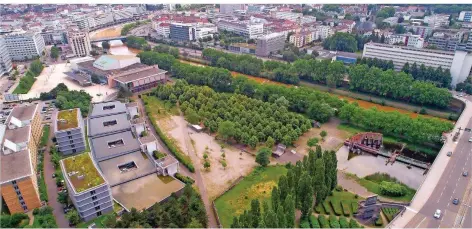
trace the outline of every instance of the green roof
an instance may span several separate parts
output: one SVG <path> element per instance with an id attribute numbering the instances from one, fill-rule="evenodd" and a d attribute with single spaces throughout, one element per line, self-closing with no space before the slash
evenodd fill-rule
<path id="1" fill-rule="evenodd" d="M 87 151 L 86 152 L 72 157 L 65 158 L 63 161 L 65 172 L 64 176 L 67 176 L 71 183 L 77 194 L 88 189 L 95 187 L 104 183 L 104 179 L 103 178 L 95 166 Z"/>
<path id="2" fill-rule="evenodd" d="M 61 111 L 58 113 L 57 122 L 57 130 L 59 131 L 78 127 L 78 109 L 72 109 L 70 110 L 65 110 Z"/>

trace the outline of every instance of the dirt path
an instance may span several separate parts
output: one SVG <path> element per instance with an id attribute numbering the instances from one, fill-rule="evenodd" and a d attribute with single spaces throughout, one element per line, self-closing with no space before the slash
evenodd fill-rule
<path id="1" fill-rule="evenodd" d="M 53 164 L 51 160 L 50 148 L 53 143 L 52 138 L 54 134 L 52 126 L 51 126 L 49 135 L 50 137 L 46 146 L 46 149 L 44 153 L 44 171 L 45 181 L 47 188 L 48 198 L 49 200 L 47 205 L 53 208 L 53 215 L 55 216 L 57 224 L 59 228 L 69 228 L 69 224 L 62 209 L 62 205 L 57 200 L 58 195 L 57 191 L 56 182 L 54 178 L 53 179 L 51 175 L 55 173 L 55 169 Z M 54 113 L 52 116 L 54 117 Z"/>

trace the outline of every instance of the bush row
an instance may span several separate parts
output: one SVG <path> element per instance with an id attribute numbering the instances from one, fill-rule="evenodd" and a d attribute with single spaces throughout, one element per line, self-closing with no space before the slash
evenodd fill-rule
<path id="1" fill-rule="evenodd" d="M 386 208 L 382 208 L 382 211 L 386 217 L 389 223 L 390 222 L 391 222 L 395 216 L 400 210 L 397 208 L 388 208 L 384 207 Z"/>
<path id="2" fill-rule="evenodd" d="M 179 173 L 177 173 L 176 172 L 175 177 L 181 181 L 186 184 L 193 185 L 191 184 L 196 183 L 194 182 L 196 181 L 191 178 L 187 176 L 183 175 Z"/>

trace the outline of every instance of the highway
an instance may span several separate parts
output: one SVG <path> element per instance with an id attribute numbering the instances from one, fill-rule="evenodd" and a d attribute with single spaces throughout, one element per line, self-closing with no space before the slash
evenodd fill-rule
<path id="1" fill-rule="evenodd" d="M 449 160 L 442 174 L 436 171 L 428 176 L 440 176 L 439 180 L 431 194 L 419 211 L 412 210 L 415 214 L 404 227 L 409 228 L 472 228 L 472 218 L 471 214 L 472 196 L 472 181 L 470 173 L 472 172 L 472 143 L 467 141 L 472 137 L 472 132 L 464 131 L 464 128 L 472 128 L 472 120 L 470 117 L 470 109 L 467 109 L 467 119 L 464 126 L 456 125 L 453 133 L 457 132 L 462 127 L 461 135 L 457 141 L 451 157 L 449 158 L 444 155 L 438 156 L 437 160 Z M 441 210 L 441 216 L 438 220 L 432 216 L 437 209 Z M 452 203 L 454 198 L 459 198 L 460 202 L 457 206 Z M 469 171 L 469 176 L 465 177 L 461 175 L 465 171 Z M 470 107 L 472 102 L 470 95 L 468 99 L 468 106 Z M 452 141 L 452 136 L 448 136 L 448 141 Z M 443 153 L 448 150 L 442 150 L 441 153 Z"/>

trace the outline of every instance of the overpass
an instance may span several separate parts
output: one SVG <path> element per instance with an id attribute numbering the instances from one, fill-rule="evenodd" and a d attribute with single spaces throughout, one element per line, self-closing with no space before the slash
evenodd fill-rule
<path id="1" fill-rule="evenodd" d="M 109 37 L 105 37 L 101 38 L 91 39 L 91 42 L 99 42 L 115 40 L 120 40 L 124 42 L 126 42 L 126 40 L 128 36 L 128 35 L 127 36 L 123 36 Z M 129 36 L 142 37 L 147 37 L 147 35 L 129 35 Z"/>

